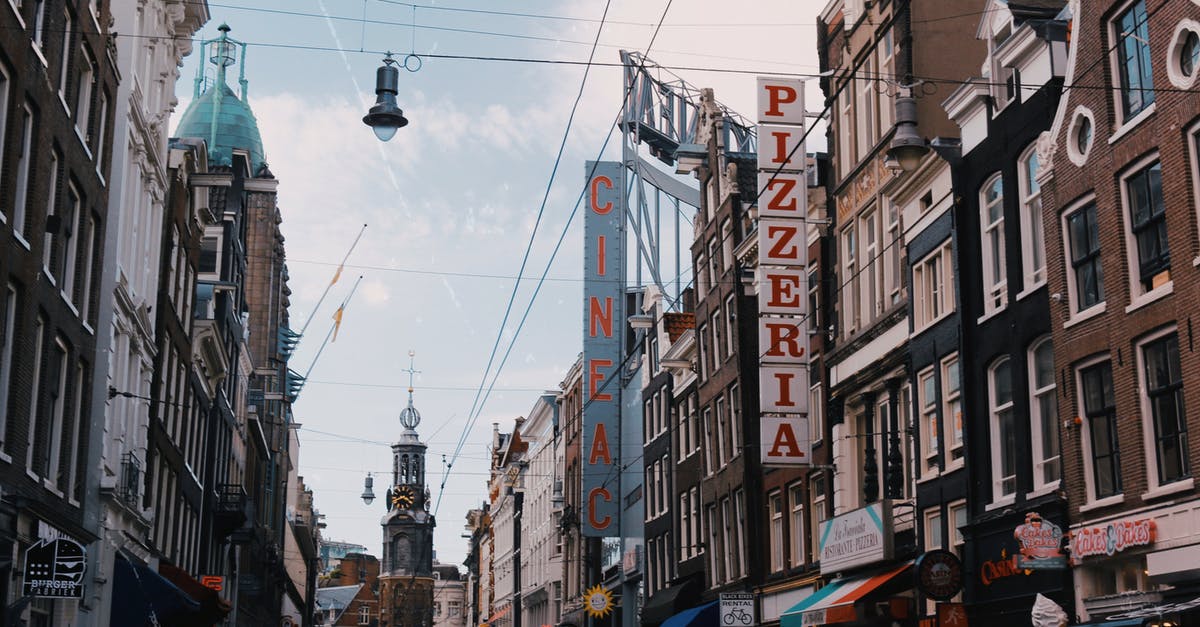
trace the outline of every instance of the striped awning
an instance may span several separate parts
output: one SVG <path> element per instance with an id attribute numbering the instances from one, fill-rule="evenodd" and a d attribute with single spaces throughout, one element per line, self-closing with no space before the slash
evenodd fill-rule
<path id="1" fill-rule="evenodd" d="M 803 627 L 848 622 L 856 620 L 855 603 L 890 581 L 911 570 L 912 562 L 907 562 L 899 566 L 872 576 L 834 580 L 783 613 L 781 617 L 781 627 Z"/>

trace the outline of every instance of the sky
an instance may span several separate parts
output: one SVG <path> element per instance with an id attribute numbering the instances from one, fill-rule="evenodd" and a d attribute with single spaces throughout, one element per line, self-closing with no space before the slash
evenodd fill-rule
<path id="1" fill-rule="evenodd" d="M 466 555 L 465 514 L 486 500 L 492 424 L 510 432 L 515 418 L 528 414 L 542 390 L 555 390 L 582 348 L 582 219 L 567 222 L 584 183 L 585 161 L 596 159 L 622 102 L 621 68 L 592 66 L 539 224 L 538 213 L 583 75 L 584 65 L 424 57 L 418 72 L 401 71 L 398 101 L 410 123 L 384 144 L 360 120 L 374 100 L 374 78 L 383 53 L 586 61 L 606 6 L 601 0 L 561 2 L 496 0 L 406 3 L 385 0 L 226 0 L 208 3 L 212 18 L 198 36 L 213 39 L 222 21 L 232 26 L 231 37 L 247 43 L 248 101 L 259 123 L 268 164 L 279 182 L 278 198 L 290 274 L 292 327 L 313 318 L 290 366 L 310 377 L 293 409 L 300 428 L 299 469 L 325 522 L 324 538 L 361 544 L 380 555 L 384 492 L 390 480 L 390 443 L 400 437 L 399 413 L 407 404 L 410 350 L 415 363 L 414 402 L 422 417 L 418 432 L 429 447 L 427 479 L 436 507 L 435 551 L 439 562 L 461 565 Z M 619 64 L 618 49 L 645 51 L 666 8 L 665 18 L 647 56 L 697 87 L 713 87 L 717 99 L 751 120 L 755 114 L 755 72 L 817 73 L 815 22 L 823 3 L 816 0 L 760 0 L 744 4 L 713 0 L 611 0 L 594 61 Z M 194 51 L 183 63 L 175 122 L 191 100 L 199 55 Z M 471 411 L 499 334 L 500 343 L 487 383 L 510 344 L 511 353 L 480 410 Z M 332 315 L 361 275 L 362 279 L 345 312 L 337 338 L 315 357 L 333 323 Z M 339 279 L 319 308 L 318 301 L 363 224 L 368 225 Z M 368 507 L 359 499 L 367 472 L 375 473 L 376 502 Z M 532 304 L 530 299 L 564 229 L 563 244 Z M 820 94 L 814 80 L 808 86 L 808 110 L 820 110 Z M 465 442 L 444 485 L 443 471 L 465 431 Z M 516 279 L 536 222 L 537 229 L 522 280 Z M 609 143 L 604 159 L 620 158 L 619 136 Z M 500 329 L 510 297 L 514 312 Z"/>

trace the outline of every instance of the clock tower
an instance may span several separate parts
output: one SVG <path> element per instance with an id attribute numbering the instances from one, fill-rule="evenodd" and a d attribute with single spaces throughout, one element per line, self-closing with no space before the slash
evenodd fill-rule
<path id="1" fill-rule="evenodd" d="M 411 363 L 414 353 L 410 352 L 408 402 L 399 417 L 403 430 L 399 439 L 393 446 L 393 473 L 385 504 L 387 511 L 381 522 L 383 529 L 383 561 L 380 576 L 380 625 L 391 627 L 429 627 L 432 622 L 433 600 L 433 533 L 435 521 L 430 511 L 429 491 L 426 482 L 426 445 L 420 441 L 417 430 L 421 417 L 414 405 L 412 381 L 417 372 Z"/>

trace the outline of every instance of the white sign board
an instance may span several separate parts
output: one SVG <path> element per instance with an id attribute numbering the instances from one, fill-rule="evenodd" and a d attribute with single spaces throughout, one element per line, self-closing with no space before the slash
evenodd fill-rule
<path id="1" fill-rule="evenodd" d="M 820 528 L 820 566 L 822 575 L 839 572 L 852 568 L 892 558 L 894 540 L 891 501 L 881 501 L 822 522 Z"/>
<path id="2" fill-rule="evenodd" d="M 754 595 L 747 593 L 721 593 L 720 598 L 720 625 L 724 627 L 749 627 L 756 624 Z"/>

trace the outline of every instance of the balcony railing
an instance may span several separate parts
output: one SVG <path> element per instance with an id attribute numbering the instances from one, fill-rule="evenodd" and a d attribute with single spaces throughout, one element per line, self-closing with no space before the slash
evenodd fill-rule
<path id="1" fill-rule="evenodd" d="M 120 476 L 116 492 L 120 499 L 131 507 L 136 508 L 140 490 L 142 467 L 140 460 L 134 452 L 127 452 L 122 456 Z"/>

